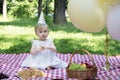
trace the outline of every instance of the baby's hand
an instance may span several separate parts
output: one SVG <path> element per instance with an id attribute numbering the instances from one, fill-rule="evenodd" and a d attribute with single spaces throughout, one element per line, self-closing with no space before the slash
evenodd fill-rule
<path id="1" fill-rule="evenodd" d="M 46 49 L 43 45 L 42 47 L 41 45 L 40 50 L 45 50 Z"/>

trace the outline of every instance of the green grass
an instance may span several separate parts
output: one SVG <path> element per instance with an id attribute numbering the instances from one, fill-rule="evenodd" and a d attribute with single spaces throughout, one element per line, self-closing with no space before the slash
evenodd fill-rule
<path id="1" fill-rule="evenodd" d="M 105 30 L 106 32 L 105 28 L 102 32 L 96 33 L 90 33 L 84 32 L 78 29 L 71 24 L 71 22 L 69 22 L 65 25 L 56 25 L 52 24 L 52 22 L 51 18 L 47 17 L 46 16 L 47 21 L 47 25 L 48 24 L 50 28 L 50 32 L 49 37 L 53 39 L 56 46 L 58 52 L 63 53 L 71 53 L 75 50 L 80 49 L 85 49 L 92 53 L 93 54 L 103 54 L 105 49 Z M 27 18 L 22 18 L 20 19 L 8 19 L 7 21 L 5 20 L 0 19 L 0 53 L 10 53 L 8 54 L 15 53 L 24 53 L 29 52 L 31 46 L 31 42 L 33 39 L 37 39 L 37 38 L 34 32 L 34 27 L 37 22 L 37 18 L 33 18 L 25 19 Z M 120 41 L 118 41 L 111 39 L 109 42 L 109 51 L 108 49 L 109 55 L 118 55 L 120 54 L 119 50 L 120 46 Z"/>

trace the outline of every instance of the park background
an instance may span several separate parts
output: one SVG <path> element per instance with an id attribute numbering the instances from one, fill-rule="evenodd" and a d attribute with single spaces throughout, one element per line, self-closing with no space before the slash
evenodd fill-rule
<path id="1" fill-rule="evenodd" d="M 95 54 L 104 54 L 105 49 L 106 45 L 105 46 L 106 34 L 106 26 L 101 32 L 95 33 L 90 33 L 82 31 L 76 28 L 71 22 L 68 14 L 67 13 L 67 5 L 69 0 L 0 0 L 0 53 L 12 54 L 15 53 L 19 54 L 22 53 L 29 53 L 29 52 L 31 45 L 33 39 L 37 39 L 37 38 L 34 32 L 34 28 L 37 22 L 41 12 L 42 11 L 44 12 L 46 23 L 49 25 L 50 31 L 49 37 L 53 39 L 58 52 L 63 54 L 70 53 L 78 49 L 85 49 L 89 51 L 90 53 Z M 110 56 L 119 55 L 120 43 L 120 41 L 114 40 L 108 35 L 109 41 L 108 52 Z"/>

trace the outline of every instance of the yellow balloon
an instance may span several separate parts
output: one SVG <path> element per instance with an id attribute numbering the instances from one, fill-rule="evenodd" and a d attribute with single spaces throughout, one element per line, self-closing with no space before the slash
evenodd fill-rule
<path id="1" fill-rule="evenodd" d="M 71 21 L 78 29 L 88 32 L 99 32 L 104 29 L 106 19 L 105 14 L 105 6 L 102 2 L 101 4 L 98 0 L 70 0 L 68 4 L 68 13 Z"/>
<path id="2" fill-rule="evenodd" d="M 106 0 L 106 3 L 107 1 L 109 5 L 115 5 L 120 2 L 120 0 Z"/>
<path id="3" fill-rule="evenodd" d="M 120 3 L 120 0 L 98 0 L 101 2 L 109 5 L 110 6 L 115 5 L 119 3 Z"/>

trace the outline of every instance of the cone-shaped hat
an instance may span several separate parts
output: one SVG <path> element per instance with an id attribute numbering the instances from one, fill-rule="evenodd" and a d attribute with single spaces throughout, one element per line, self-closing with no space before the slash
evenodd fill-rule
<path id="1" fill-rule="evenodd" d="M 42 13 L 42 10 L 39 18 L 38 23 L 42 24 L 46 24 L 46 20 L 45 22 L 43 11 Z"/>

